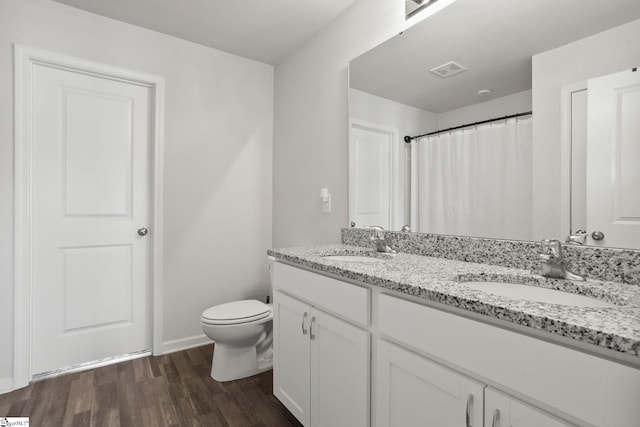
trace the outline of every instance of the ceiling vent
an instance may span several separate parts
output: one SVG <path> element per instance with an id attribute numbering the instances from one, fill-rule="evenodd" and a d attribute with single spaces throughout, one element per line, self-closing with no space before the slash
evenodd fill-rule
<path id="1" fill-rule="evenodd" d="M 465 71 L 467 70 L 465 67 L 454 61 L 450 61 L 450 62 L 434 68 L 429 71 L 438 76 L 443 78 L 447 78 Z"/>
<path id="2" fill-rule="evenodd" d="M 437 2 L 439 0 L 405 0 L 405 9 L 406 19 L 410 18 Z"/>

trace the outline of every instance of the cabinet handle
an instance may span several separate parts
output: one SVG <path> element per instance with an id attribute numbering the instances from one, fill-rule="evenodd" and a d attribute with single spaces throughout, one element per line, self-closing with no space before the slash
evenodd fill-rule
<path id="1" fill-rule="evenodd" d="M 313 340 L 315 339 L 315 336 L 313 332 L 313 325 L 316 319 L 314 315 L 311 319 L 310 328 L 309 327 L 310 335 L 310 339 Z"/>
<path id="2" fill-rule="evenodd" d="M 492 423 L 491 426 L 494 427 L 498 427 L 498 422 L 500 418 L 500 413 L 499 409 L 495 409 L 493 413 Z"/>
<path id="3" fill-rule="evenodd" d="M 473 402 L 473 395 L 471 394 L 469 394 L 467 399 L 466 408 L 466 427 L 472 427 L 470 421 L 470 414 L 471 406 Z"/>
<path id="4" fill-rule="evenodd" d="M 306 335 L 308 331 L 305 328 L 305 322 L 308 316 L 308 313 L 306 312 L 304 312 L 302 320 L 302 326 L 301 324 L 302 330 L 303 335 Z"/>

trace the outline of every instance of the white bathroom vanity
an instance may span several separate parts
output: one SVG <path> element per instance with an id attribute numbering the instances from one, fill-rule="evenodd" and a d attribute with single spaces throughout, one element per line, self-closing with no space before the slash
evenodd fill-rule
<path id="1" fill-rule="evenodd" d="M 268 252 L 278 260 L 273 267 L 274 312 L 274 395 L 306 426 L 396 426 L 438 426 L 511 427 L 580 426 L 625 427 L 638 425 L 640 418 L 640 359 L 638 352 L 640 315 L 640 289 L 635 286 L 590 280 L 580 285 L 540 278 L 525 270 L 400 253 L 376 262 L 333 260 L 326 255 L 378 256 L 365 249 L 342 245 L 308 248 L 275 249 Z M 465 286 L 465 281 L 497 281 L 507 278 L 532 286 L 553 287 L 611 303 L 613 307 L 577 307 L 504 297 Z"/>

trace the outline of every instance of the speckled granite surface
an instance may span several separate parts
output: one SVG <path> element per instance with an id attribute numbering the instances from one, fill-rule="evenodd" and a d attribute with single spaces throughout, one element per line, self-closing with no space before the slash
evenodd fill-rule
<path id="1" fill-rule="evenodd" d="M 383 256 L 381 262 L 363 263 L 328 260 L 323 256 L 353 254 L 377 257 L 377 252 L 362 247 L 338 244 L 321 246 L 278 249 L 268 250 L 269 254 L 284 261 L 383 288 L 389 289 L 544 331 L 640 358 L 640 287 L 621 283 L 590 280 L 578 282 L 544 278 L 533 274 L 527 269 L 508 267 L 417 255 L 406 253 L 399 253 L 393 257 Z M 521 283 L 556 289 L 594 297 L 615 304 L 612 308 L 581 307 L 537 302 L 500 296 L 481 290 L 475 290 L 464 284 L 465 281 L 492 281 Z"/>
<path id="2" fill-rule="evenodd" d="M 393 242 L 393 247 L 400 252 L 448 259 L 481 263 L 532 270 L 538 268 L 537 261 L 541 245 L 537 242 L 504 240 L 427 234 L 423 233 L 408 233 L 385 231 L 385 235 Z M 572 271 L 593 279 L 626 283 L 640 286 L 640 250 L 632 250 L 583 246 L 563 245 L 564 255 Z M 342 243 L 356 246 L 371 247 L 370 240 L 373 231 L 369 229 L 345 228 L 342 231 Z"/>

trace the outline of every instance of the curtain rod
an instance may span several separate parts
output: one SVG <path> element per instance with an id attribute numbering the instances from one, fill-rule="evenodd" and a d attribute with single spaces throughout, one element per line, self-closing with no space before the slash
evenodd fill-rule
<path id="1" fill-rule="evenodd" d="M 519 113 L 490 119 L 472 123 L 465 124 L 445 129 L 427 133 L 421 135 L 413 136 L 405 136 L 404 139 L 405 143 L 410 143 L 414 139 L 420 138 L 450 131 L 464 128 L 492 122 L 497 121 L 505 120 L 509 119 L 528 115 L 532 115 L 532 110 L 527 112 Z"/>

